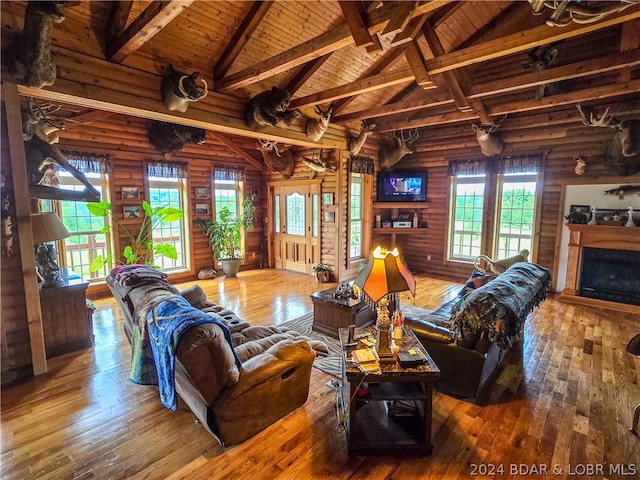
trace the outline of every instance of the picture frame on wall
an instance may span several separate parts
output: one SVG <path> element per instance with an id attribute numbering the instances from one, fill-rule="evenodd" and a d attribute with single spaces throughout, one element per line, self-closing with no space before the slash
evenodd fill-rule
<path id="1" fill-rule="evenodd" d="M 334 194 L 332 193 L 326 193 L 322 194 L 322 204 L 325 205 L 333 205 L 334 203 Z"/>
<path id="2" fill-rule="evenodd" d="M 123 215 L 124 219 L 129 219 L 140 218 L 141 216 L 141 206 L 137 205 L 126 205 L 124 206 L 123 207 Z"/>
<path id="3" fill-rule="evenodd" d="M 208 198 L 208 192 L 206 188 L 202 187 L 196 187 L 195 190 L 195 198 L 198 199 L 204 199 Z"/>
<path id="4" fill-rule="evenodd" d="M 572 205 L 571 204 L 569 213 L 580 213 L 589 214 L 590 212 L 590 206 L 588 205 Z"/>
<path id="5" fill-rule="evenodd" d="M 124 186 L 122 187 L 121 188 L 121 198 L 124 200 L 140 199 L 140 195 L 138 187 Z"/>
<path id="6" fill-rule="evenodd" d="M 259 197 L 259 190 L 257 189 L 251 189 L 250 200 L 253 202 L 257 202 Z"/>
<path id="7" fill-rule="evenodd" d="M 195 211 L 196 215 L 208 215 L 209 213 L 209 205 L 204 203 L 198 203 L 200 204 L 195 204 Z"/>
<path id="8" fill-rule="evenodd" d="M 323 221 L 326 223 L 335 223 L 335 212 L 333 211 L 324 211 L 323 214 Z"/>

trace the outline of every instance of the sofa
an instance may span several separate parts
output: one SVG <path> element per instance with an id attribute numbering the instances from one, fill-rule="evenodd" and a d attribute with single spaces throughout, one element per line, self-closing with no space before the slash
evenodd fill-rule
<path id="1" fill-rule="evenodd" d="M 522 334 L 524 323 L 528 315 L 545 298 L 550 285 L 551 277 L 547 269 L 536 264 L 519 261 L 497 277 L 475 271 L 455 298 L 446 302 L 433 312 L 409 306 L 401 306 L 405 319 L 405 325 L 413 330 L 441 371 L 440 380 L 435 386 L 440 392 L 458 397 L 476 399 L 484 389 L 493 373 L 513 344 L 514 340 Z"/>
<path id="2" fill-rule="evenodd" d="M 165 275 L 149 266 L 117 266 L 107 278 L 107 283 L 123 314 L 125 333 L 132 346 L 130 379 L 136 383 L 158 385 L 162 403 L 173 410 L 177 408 L 177 393 L 208 431 L 224 446 L 237 444 L 249 438 L 305 403 L 308 395 L 311 370 L 316 354 L 327 354 L 327 347 L 322 342 L 312 341 L 294 331 L 274 327 L 252 326 L 228 310 L 208 300 L 199 285 L 182 291 L 167 283 Z"/>

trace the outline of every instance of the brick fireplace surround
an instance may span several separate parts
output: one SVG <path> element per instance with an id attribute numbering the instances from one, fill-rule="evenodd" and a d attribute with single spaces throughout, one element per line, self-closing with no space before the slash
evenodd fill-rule
<path id="1" fill-rule="evenodd" d="M 595 225 L 567 224 L 570 233 L 565 287 L 558 300 L 563 301 L 640 314 L 640 306 L 608 301 L 595 298 L 584 297 L 579 295 L 583 252 L 583 248 L 594 248 L 635 252 L 640 252 L 640 227 L 626 227 Z"/>

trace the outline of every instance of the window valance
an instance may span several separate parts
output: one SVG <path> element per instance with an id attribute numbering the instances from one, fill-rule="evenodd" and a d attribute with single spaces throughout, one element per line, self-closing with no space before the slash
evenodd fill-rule
<path id="1" fill-rule="evenodd" d="M 369 175 L 374 175 L 375 171 L 373 159 L 366 157 L 356 156 L 351 159 L 351 172 Z"/>
<path id="2" fill-rule="evenodd" d="M 477 159 L 463 160 L 453 160 L 449 162 L 448 171 L 449 176 L 494 174 L 511 174 L 522 173 L 541 172 L 543 167 L 543 154 L 528 154 L 522 155 L 502 157 L 493 157 Z"/>
<path id="3" fill-rule="evenodd" d="M 109 173 L 110 166 L 109 161 L 110 155 L 101 155 L 90 153 L 74 151 L 67 151 L 61 150 L 64 156 L 66 157 L 70 164 L 78 170 L 84 173 L 94 173 L 105 174 Z"/>
<path id="4" fill-rule="evenodd" d="M 244 167 L 220 166 L 216 166 L 214 172 L 214 180 L 231 181 L 239 182 L 245 180 L 245 171 Z"/>
<path id="5" fill-rule="evenodd" d="M 187 178 L 188 174 L 188 164 L 185 162 L 174 162 L 151 160 L 147 160 L 147 172 L 149 177 L 170 178 Z"/>

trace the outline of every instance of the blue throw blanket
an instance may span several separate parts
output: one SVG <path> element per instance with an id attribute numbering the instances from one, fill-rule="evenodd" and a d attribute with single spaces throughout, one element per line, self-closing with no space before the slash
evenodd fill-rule
<path id="1" fill-rule="evenodd" d="M 134 329 L 132 345 L 132 361 L 130 378 L 133 382 L 141 384 L 153 384 L 158 385 L 161 400 L 164 406 L 173 410 L 177 410 L 177 403 L 174 374 L 176 349 L 181 336 L 189 328 L 205 323 L 214 323 L 221 328 L 234 354 L 236 365 L 240 366 L 240 361 L 235 351 L 230 332 L 226 325 L 214 317 L 191 306 L 186 299 L 177 296 L 160 302 L 147 314 L 146 323 L 148 331 L 148 337 L 143 339 L 139 329 Z M 148 351 L 150 344 L 152 353 Z"/>
<path id="2" fill-rule="evenodd" d="M 483 330 L 487 332 L 489 340 L 496 341 L 502 348 L 508 348 L 512 338 L 520 334 L 527 315 L 545 298 L 551 279 L 549 271 L 545 268 L 533 263 L 520 262 L 511 266 L 507 271 L 488 283 L 466 294 L 454 309 L 452 319 L 458 332 L 465 330 L 476 332 Z"/>

